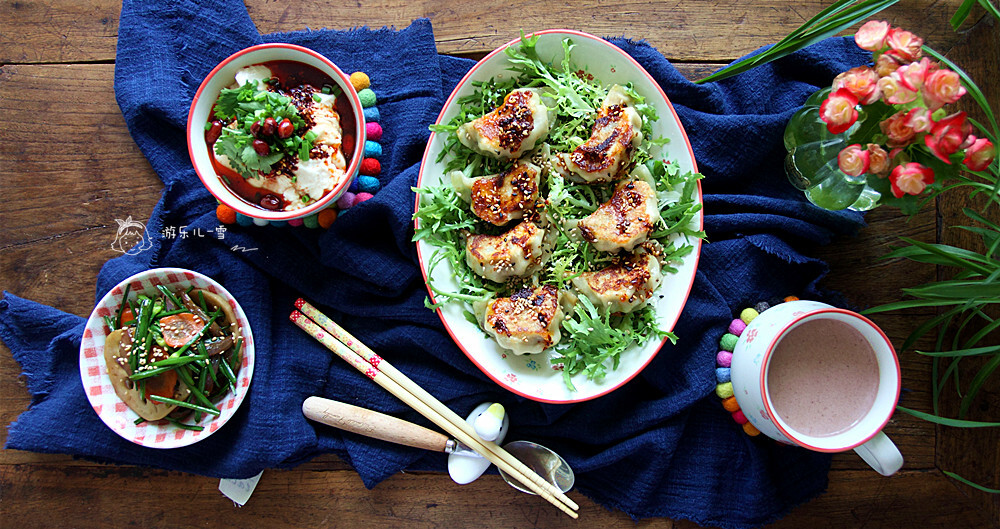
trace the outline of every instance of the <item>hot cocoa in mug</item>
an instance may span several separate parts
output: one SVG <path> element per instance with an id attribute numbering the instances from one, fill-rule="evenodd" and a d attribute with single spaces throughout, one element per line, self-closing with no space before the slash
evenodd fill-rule
<path id="1" fill-rule="evenodd" d="M 736 399 L 748 420 L 763 433 L 779 441 L 822 452 L 837 452 L 853 449 L 874 469 L 884 475 L 894 474 L 902 466 L 902 457 L 895 445 L 881 431 L 894 411 L 900 391 L 900 371 L 895 351 L 885 334 L 869 320 L 858 314 L 817 302 L 797 300 L 774 306 L 755 318 L 741 334 L 733 353 L 731 376 Z"/>

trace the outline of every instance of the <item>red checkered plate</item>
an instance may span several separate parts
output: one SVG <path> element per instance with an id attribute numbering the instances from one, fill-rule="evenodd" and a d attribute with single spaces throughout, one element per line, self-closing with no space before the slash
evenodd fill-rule
<path id="1" fill-rule="evenodd" d="M 255 353 L 253 336 L 245 314 L 233 296 L 217 282 L 197 272 L 178 268 L 158 268 L 136 274 L 117 285 L 101 299 L 88 319 L 80 350 L 80 372 L 83 386 L 92 407 L 104 423 L 122 437 L 134 443 L 151 448 L 175 448 L 189 445 L 207 437 L 224 425 L 236 412 L 247 393 L 254 369 Z M 173 289 L 193 287 L 207 290 L 224 298 L 232 308 L 243 335 L 242 363 L 235 392 L 231 391 L 216 404 L 222 412 L 219 417 L 206 416 L 198 424 L 205 428 L 200 432 L 182 429 L 165 421 L 145 422 L 138 425 L 133 424 L 140 417 L 118 398 L 111 384 L 104 358 L 104 343 L 109 332 L 104 323 L 103 316 L 113 316 L 122 302 L 123 292 L 126 284 L 131 284 L 130 297 L 141 292 L 151 297 L 157 293 L 156 284 Z"/>

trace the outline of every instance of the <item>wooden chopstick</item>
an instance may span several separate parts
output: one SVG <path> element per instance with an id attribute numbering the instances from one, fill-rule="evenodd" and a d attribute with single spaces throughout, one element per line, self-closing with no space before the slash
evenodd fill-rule
<path id="1" fill-rule="evenodd" d="M 314 322 L 297 311 L 291 314 L 292 321 L 350 364 L 460 441 L 479 453 L 510 475 L 575 519 L 579 515 L 573 510 L 578 508 L 577 504 L 553 485 L 549 483 L 494 443 L 483 441 L 466 422 L 435 398 L 421 388 L 319 311 L 300 299 L 295 306 L 321 322 Z"/>

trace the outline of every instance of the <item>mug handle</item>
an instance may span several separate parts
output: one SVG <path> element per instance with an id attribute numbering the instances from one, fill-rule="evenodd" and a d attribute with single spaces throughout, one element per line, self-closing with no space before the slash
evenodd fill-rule
<path id="1" fill-rule="evenodd" d="M 866 463 L 883 476 L 890 476 L 897 472 L 902 466 L 903 462 L 903 458 L 900 452 L 896 446 L 883 432 L 879 432 L 870 440 L 854 448 L 854 450 Z"/>

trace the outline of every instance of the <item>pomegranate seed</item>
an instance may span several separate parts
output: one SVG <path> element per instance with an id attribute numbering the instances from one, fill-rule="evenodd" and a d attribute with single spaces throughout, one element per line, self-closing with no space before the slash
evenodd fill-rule
<path id="1" fill-rule="evenodd" d="M 253 148 L 259 155 L 263 156 L 269 154 L 270 150 L 270 146 L 265 142 L 258 139 L 253 141 Z"/>
<path id="2" fill-rule="evenodd" d="M 272 117 L 267 117 L 264 121 L 262 125 L 262 133 L 266 136 L 271 136 L 275 133 L 277 128 L 277 124 L 276 120 Z"/>
<path id="3" fill-rule="evenodd" d="M 283 139 L 291 137 L 294 132 L 294 126 L 289 119 L 284 119 L 278 127 L 278 136 Z"/>
<path id="4" fill-rule="evenodd" d="M 206 142 L 209 144 L 213 144 L 221 136 L 222 128 L 223 127 L 221 121 L 215 120 L 217 121 L 213 121 L 210 130 L 206 134 Z"/>
<path id="5" fill-rule="evenodd" d="M 273 194 L 266 194 L 261 198 L 260 202 L 260 206 L 266 209 L 271 210 L 277 210 L 281 209 L 282 205 L 282 200 L 277 196 Z"/>

